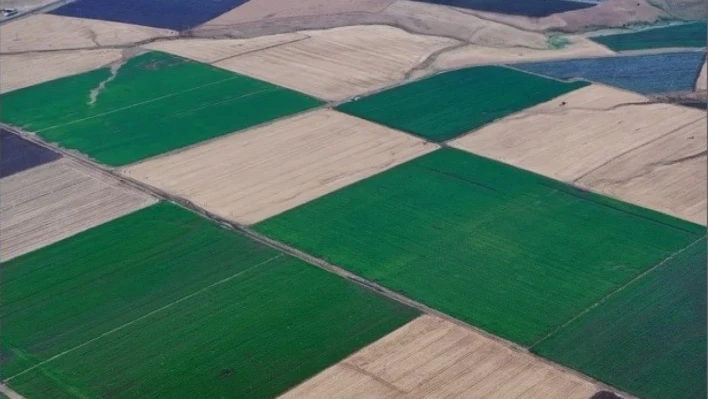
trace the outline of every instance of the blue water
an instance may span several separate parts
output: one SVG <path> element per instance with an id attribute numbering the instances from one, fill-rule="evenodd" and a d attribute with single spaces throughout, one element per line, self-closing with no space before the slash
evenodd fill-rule
<path id="1" fill-rule="evenodd" d="M 705 53 L 701 51 L 689 51 L 684 52 L 650 55 L 615 57 L 515 64 L 510 66 L 523 70 L 563 80 L 582 79 L 609 85 L 643 94 L 655 94 L 693 91 L 696 79 L 705 58 Z"/>
<path id="2" fill-rule="evenodd" d="M 550 15 L 556 13 L 588 8 L 594 6 L 594 4 L 561 0 L 415 0 L 422 2 L 465 8 L 474 10 L 533 17 L 541 17 Z"/>
<path id="3" fill-rule="evenodd" d="M 60 155 L 43 147 L 39 146 L 5 130 L 0 129 L 0 177 L 5 177 L 58 159 Z"/>
<path id="4" fill-rule="evenodd" d="M 54 10 L 52 13 L 58 15 L 120 22 L 182 31 L 190 29 L 208 21 L 248 1 L 249 0 L 79 0 Z"/>

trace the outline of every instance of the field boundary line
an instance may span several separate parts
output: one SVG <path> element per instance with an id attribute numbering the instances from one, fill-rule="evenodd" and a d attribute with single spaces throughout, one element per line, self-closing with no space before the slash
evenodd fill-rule
<path id="1" fill-rule="evenodd" d="M 129 187 L 146 192 L 164 201 L 172 203 L 196 214 L 218 225 L 223 228 L 245 236 L 280 252 L 297 258 L 309 264 L 334 274 L 351 282 L 410 307 L 418 310 L 422 313 L 433 315 L 461 326 L 517 352 L 532 356 L 539 363 L 569 374 L 589 382 L 600 388 L 618 393 L 625 399 L 640 399 L 635 396 L 597 380 L 578 371 L 560 364 L 531 352 L 527 348 L 457 319 L 442 312 L 365 279 L 340 267 L 295 248 L 257 233 L 247 226 L 225 219 L 198 206 L 183 197 L 174 195 L 130 177 L 122 174 L 117 170 L 98 164 L 79 154 L 45 142 L 33 135 L 0 123 L 1 126 L 37 144 L 55 151 L 110 177 Z M 444 142 L 439 143 L 423 140 L 443 147 L 447 147 Z"/>
<path id="2" fill-rule="evenodd" d="M 20 372 L 5 379 L 4 382 L 9 382 L 13 379 L 29 372 L 63 356 L 92 343 L 102 338 L 124 329 L 134 324 L 171 307 L 209 290 L 214 287 L 228 282 L 233 279 L 277 259 L 281 258 L 284 254 L 280 253 L 268 259 L 211 284 L 181 298 L 175 300 L 159 308 L 149 312 L 137 318 L 112 329 L 93 338 L 42 361 Z"/>
<path id="3" fill-rule="evenodd" d="M 685 251 L 706 238 L 706 236 L 704 235 L 673 253 L 647 270 L 641 273 L 622 286 L 614 290 L 558 327 L 528 347 L 529 351 L 536 346 L 552 337 L 576 320 L 580 318 L 595 308 L 601 305 L 631 285 L 637 282 Z"/>
<path id="4" fill-rule="evenodd" d="M 1 383 L 0 384 L 0 393 L 4 394 L 5 395 L 10 399 L 24 399 L 26 398 L 15 391 L 5 384 Z"/>

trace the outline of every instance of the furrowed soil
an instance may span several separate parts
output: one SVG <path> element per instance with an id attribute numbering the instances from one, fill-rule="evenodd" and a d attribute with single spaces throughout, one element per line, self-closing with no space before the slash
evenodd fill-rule
<path id="1" fill-rule="evenodd" d="M 3 262 L 23 254 L 46 246 L 147 206 L 155 202 L 153 198 L 116 184 L 113 180 L 98 175 L 70 160 L 62 159 L 15 174 L 0 181 L 0 211 L 2 215 L 0 226 L 0 245 Z"/>
<path id="2" fill-rule="evenodd" d="M 695 23 L 643 30 L 638 32 L 598 36 L 591 39 L 610 48 L 615 51 L 621 51 L 660 48 L 706 47 L 707 41 L 706 37 L 707 25 L 705 22 Z"/>
<path id="3" fill-rule="evenodd" d="M 452 146 L 560 180 L 629 202 L 702 224 L 706 224 L 706 119 L 705 112 L 675 105 L 653 103 L 646 97 L 604 86 L 593 85 L 570 93 L 498 121 L 451 142 Z"/>
<path id="4" fill-rule="evenodd" d="M 2 375 L 8 385 L 28 399 L 111 398 L 159 397 L 165 399 L 191 397 L 224 397 L 271 398 L 413 319 L 418 312 L 331 274 L 252 241 L 171 204 L 161 203 L 95 228 L 51 246 L 3 264 L 2 298 L 3 302 Z"/>
<path id="5" fill-rule="evenodd" d="M 14 174 L 55 160 L 59 158 L 59 154 L 38 145 L 25 140 L 18 136 L 0 128 L 0 177 L 4 178 Z"/>
<path id="6" fill-rule="evenodd" d="M 537 353 L 646 399 L 697 399 L 706 397 L 706 382 L 704 376 L 706 372 L 706 238 L 696 242 L 656 269 L 562 329 L 533 349 Z"/>
<path id="7" fill-rule="evenodd" d="M 406 73 L 437 50 L 458 44 L 456 40 L 439 37 L 414 35 L 397 28 L 385 26 L 356 26 L 304 32 L 309 38 L 232 58 L 214 63 L 215 66 L 264 80 L 327 100 L 339 100 L 395 84 L 405 79 Z"/>
<path id="8" fill-rule="evenodd" d="M 438 147 L 403 133 L 331 110 L 318 110 L 224 138 L 181 152 L 134 165 L 123 170 L 126 175 L 170 193 L 183 197 L 199 206 L 224 218 L 244 224 L 252 224 L 285 211 L 428 152 Z"/>
<path id="9" fill-rule="evenodd" d="M 66 17 L 45 14 L 42 14 L 16 20 L 0 27 L 0 53 L 11 53 L 50 50 L 95 48 L 105 46 L 127 45 L 154 38 L 174 36 L 175 32 L 166 30 L 112 22 Z"/>
<path id="10" fill-rule="evenodd" d="M 483 158 L 452 149 L 440 149 L 255 225 L 255 230 L 327 261 L 466 322 L 522 345 L 530 345 L 596 302 L 705 233 L 705 227 L 572 188 L 561 183 Z"/>
<path id="11" fill-rule="evenodd" d="M 151 52 L 128 59 L 125 63 L 7 93 L 0 97 L 0 104 L 3 110 L 0 120 L 27 131 L 35 132 L 46 141 L 56 143 L 67 149 L 76 150 L 102 163 L 112 166 L 120 166 L 246 128 L 277 118 L 309 109 L 319 105 L 318 101 L 302 94 L 267 83 L 202 64 L 159 52 Z M 37 103 L 36 98 L 46 99 L 41 103 Z"/>
<path id="12" fill-rule="evenodd" d="M 411 322 L 303 383 L 280 397 L 284 399 L 317 398 L 340 399 L 356 397 L 371 399 L 421 399 L 450 397 L 504 399 L 539 399 L 543 398 L 588 399 L 597 389 L 594 384 L 549 365 L 526 353 L 521 352 L 466 328 L 434 316 L 424 315 Z"/>
<path id="13" fill-rule="evenodd" d="M 338 110 L 378 123 L 432 140 L 443 141 L 480 127 L 497 119 L 587 85 L 582 82 L 564 83 L 502 67 L 492 66 L 482 66 L 449 72 L 404 85 L 338 106 Z"/>

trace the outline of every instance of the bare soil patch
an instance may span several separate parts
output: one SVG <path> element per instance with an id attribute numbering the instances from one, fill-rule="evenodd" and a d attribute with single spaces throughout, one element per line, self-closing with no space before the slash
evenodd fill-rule
<path id="1" fill-rule="evenodd" d="M 708 65 L 704 63 L 697 80 L 695 90 L 698 91 L 704 91 L 708 90 Z"/>

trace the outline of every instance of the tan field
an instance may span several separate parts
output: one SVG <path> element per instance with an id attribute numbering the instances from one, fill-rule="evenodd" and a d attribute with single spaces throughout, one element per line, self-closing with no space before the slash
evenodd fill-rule
<path id="1" fill-rule="evenodd" d="M 0 245 L 3 261 L 48 245 L 156 202 L 153 198 L 118 185 L 114 180 L 97 174 L 67 159 L 62 159 L 2 179 L 0 186 L 0 213 L 3 217 L 0 226 Z"/>
<path id="2" fill-rule="evenodd" d="M 495 159 L 563 181 L 580 184 L 589 189 L 696 222 L 705 224 L 705 173 L 690 173 L 685 170 L 694 170 L 696 161 L 691 158 L 682 162 L 683 154 L 705 151 L 705 128 L 706 112 L 691 108 L 659 103 L 649 104 L 650 100 L 643 96 L 600 85 L 592 85 L 557 98 L 548 102 L 500 120 L 451 142 L 452 146 Z M 663 176 L 655 180 L 628 178 L 635 174 L 641 177 L 646 173 Z M 694 136 L 687 148 L 685 135 Z M 617 172 L 622 166 L 627 168 L 623 173 Z"/>
<path id="3" fill-rule="evenodd" d="M 246 53 L 284 44 L 290 43 L 308 38 L 308 36 L 302 33 L 290 33 L 282 34 L 272 35 L 249 39 L 184 39 L 154 42 L 143 47 L 148 49 L 161 51 L 174 54 L 185 58 L 189 58 L 200 62 L 209 63 L 215 62 Z"/>
<path id="4" fill-rule="evenodd" d="M 0 52 L 5 53 L 68 49 L 85 49 L 103 46 L 114 46 L 131 44 L 155 38 L 174 36 L 176 32 L 167 30 L 121 23 L 42 14 L 16 20 L 0 27 Z"/>
<path id="5" fill-rule="evenodd" d="M 0 93 L 3 93 L 64 77 L 81 73 L 102 67 L 121 59 L 121 50 L 115 49 L 102 49 L 98 50 L 82 50 L 41 53 L 32 53 L 12 55 L 0 55 Z"/>
<path id="6" fill-rule="evenodd" d="M 437 146 L 387 128 L 331 110 L 318 110 L 223 138 L 180 152 L 127 167 L 123 173 L 142 182 L 187 199 L 199 206 L 224 218 L 243 224 L 252 224 L 297 206 L 435 149 Z"/>
<path id="7" fill-rule="evenodd" d="M 385 87 L 402 81 L 408 71 L 415 67 L 435 51 L 457 44 L 455 40 L 437 37 L 413 35 L 399 29 L 386 26 L 358 26 L 306 32 L 311 38 L 228 59 L 214 64 L 218 67 L 237 72 L 268 81 L 327 100 L 336 101 Z"/>
<path id="8" fill-rule="evenodd" d="M 698 91 L 704 91 L 708 90 L 708 64 L 704 63 L 697 80 L 695 90 Z"/>
<path id="9" fill-rule="evenodd" d="M 486 337 L 470 329 L 430 315 L 424 315 L 386 336 L 282 395 L 280 399 L 313 399 L 317 398 L 340 399 L 440 399 L 444 398 L 483 399 L 589 399 L 598 389 L 595 384 L 546 363 L 526 353 L 511 348 L 502 343 Z"/>

